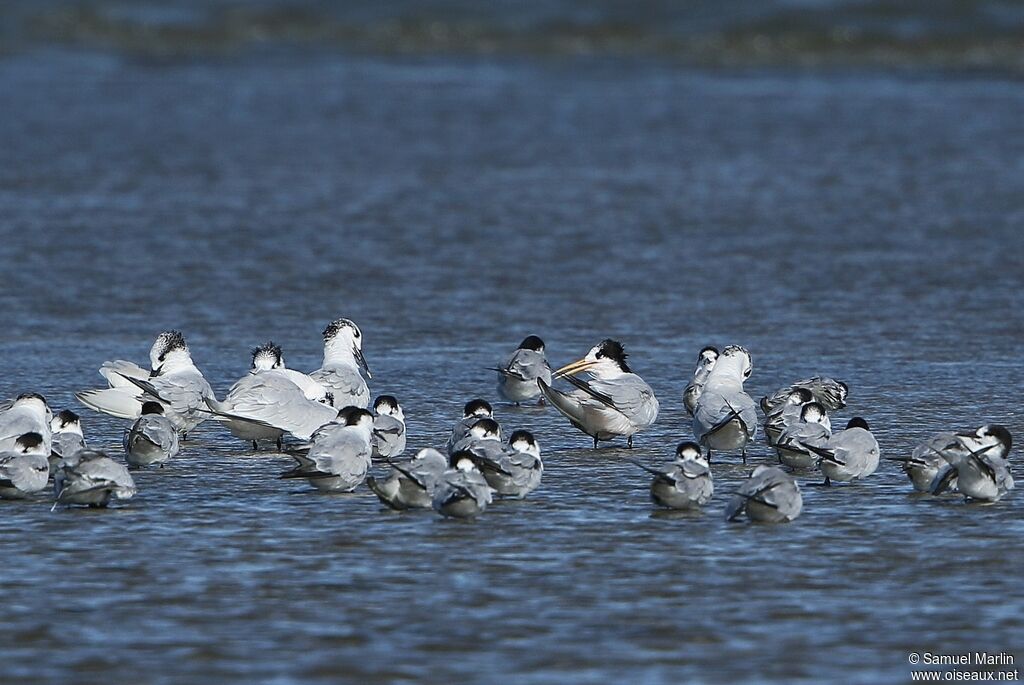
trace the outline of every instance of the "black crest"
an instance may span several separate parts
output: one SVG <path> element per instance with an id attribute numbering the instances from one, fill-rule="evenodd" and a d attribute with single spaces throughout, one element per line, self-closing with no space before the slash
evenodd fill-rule
<path id="1" fill-rule="evenodd" d="M 79 415 L 68 409 L 64 409 L 57 414 L 57 418 L 60 422 L 61 427 L 81 421 Z"/>
<path id="2" fill-rule="evenodd" d="M 1008 429 L 1001 425 L 995 424 L 991 424 L 986 427 L 985 433 L 996 438 L 1006 446 L 1006 450 L 1009 451 L 1012 447 L 1012 436 Z"/>
<path id="3" fill-rule="evenodd" d="M 387 407 L 393 410 L 398 408 L 398 402 L 397 398 L 391 395 L 382 395 L 377 397 L 373 405 L 375 410 L 379 410 L 380 407 Z"/>
<path id="4" fill-rule="evenodd" d="M 175 330 L 163 331 L 159 336 L 157 340 L 161 343 L 160 352 L 157 359 L 164 361 L 165 356 L 170 352 L 176 350 L 187 350 L 187 345 L 184 336 L 180 331 Z"/>
<path id="5" fill-rule="evenodd" d="M 362 335 L 357 325 L 350 320 L 345 318 L 340 318 L 333 321 L 327 325 L 323 332 L 323 337 L 325 342 L 332 340 L 343 328 L 352 328 L 354 337 L 358 339 Z"/>
<path id="6" fill-rule="evenodd" d="M 869 423 L 863 418 L 858 416 L 850 419 L 845 429 L 860 428 L 866 430 L 870 430 Z"/>
<path id="7" fill-rule="evenodd" d="M 509 446 L 520 441 L 524 441 L 531 445 L 535 444 L 535 438 L 529 431 L 520 429 L 513 432 L 509 440 Z"/>
<path id="8" fill-rule="evenodd" d="M 497 422 L 490 418 L 481 418 L 472 425 L 472 428 L 480 428 L 488 432 L 496 434 L 500 432 L 500 427 Z"/>
<path id="9" fill-rule="evenodd" d="M 27 392 L 19 395 L 15 400 L 32 399 L 37 399 L 41 401 L 45 404 L 47 403 L 46 398 L 42 395 L 38 393 L 32 392 Z"/>
<path id="10" fill-rule="evenodd" d="M 277 363 L 280 363 L 282 356 L 282 348 L 274 343 L 273 341 L 269 341 L 252 349 L 251 353 L 254 360 L 257 356 L 264 355 L 272 355 L 275 359 Z"/>
<path id="11" fill-rule="evenodd" d="M 464 417 L 469 417 L 475 415 L 481 411 L 485 411 L 488 416 L 493 412 L 491 405 L 485 400 L 477 398 L 466 403 L 464 407 Z"/>
<path id="12" fill-rule="evenodd" d="M 620 342 L 612 339 L 605 339 L 600 344 L 596 355 L 598 359 L 607 358 L 615 361 L 624 372 L 632 373 L 627 363 L 628 356 Z"/>
<path id="13" fill-rule="evenodd" d="M 153 401 L 148 401 L 143 403 L 141 410 L 141 415 L 159 414 L 163 414 L 163 406 L 159 402 Z"/>
<path id="14" fill-rule="evenodd" d="M 680 457 L 684 452 L 695 451 L 699 454 L 704 454 L 699 444 L 692 441 L 683 441 L 677 447 L 675 453 L 677 457 Z"/>
<path id="15" fill-rule="evenodd" d="M 533 350 L 531 351 L 539 352 L 543 350 L 545 346 L 543 340 L 537 336 L 533 335 L 530 335 L 522 341 L 518 349 Z"/>
<path id="16" fill-rule="evenodd" d="M 17 438 L 16 443 L 18 446 L 29 449 L 34 448 L 42 444 L 43 440 L 42 436 L 38 433 L 34 432 L 29 432 L 21 435 Z"/>

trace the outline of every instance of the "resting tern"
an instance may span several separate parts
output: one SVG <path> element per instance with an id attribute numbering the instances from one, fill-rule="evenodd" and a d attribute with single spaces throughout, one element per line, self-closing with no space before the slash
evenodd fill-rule
<path id="1" fill-rule="evenodd" d="M 428 448 L 420 451 L 413 459 L 406 462 L 388 461 L 393 470 L 387 479 L 378 480 L 371 476 L 367 478 L 367 484 L 384 505 L 396 510 L 404 510 L 418 508 L 431 509 L 434 487 L 437 481 L 448 466 L 448 458 L 436 450 Z"/>
<path id="2" fill-rule="evenodd" d="M 823 406 L 828 411 L 835 411 L 846 406 L 849 389 L 847 383 L 827 377 L 816 376 L 804 380 L 798 381 L 773 393 L 761 399 L 760 404 L 762 411 L 766 414 L 770 414 L 780 405 L 786 402 L 791 392 L 799 387 L 809 390 L 813 394 L 813 399 Z"/>
<path id="3" fill-rule="evenodd" d="M 52 447 L 52 413 L 44 397 L 36 393 L 25 393 L 20 395 L 5 409 L 0 412 L 0 451 L 13 450 L 16 442 L 23 435 L 30 433 L 38 434 L 43 441 L 43 448 L 48 455 Z"/>
<path id="4" fill-rule="evenodd" d="M 47 485 L 50 470 L 48 458 L 50 453 L 45 446 L 43 438 L 39 433 L 31 432 L 17 437 L 11 447 L 0 451 L 0 499 L 23 499 L 43 490 Z"/>
<path id="5" fill-rule="evenodd" d="M 110 388 L 84 391 L 76 394 L 77 400 L 91 409 L 120 418 L 134 420 L 140 416 L 143 402 L 153 399 L 164 405 L 165 414 L 179 432 L 187 433 L 207 419 L 205 400 L 214 398 L 211 387 L 194 363 L 184 338 L 180 332 L 172 330 L 160 333 L 150 351 L 151 370 L 147 371 L 133 363 L 119 360 L 103 364 L 99 372 L 108 382 Z"/>
<path id="6" fill-rule="evenodd" d="M 1012 437 L 1008 430 L 1000 425 L 988 424 L 974 431 L 956 434 L 963 449 L 943 450 L 942 456 L 954 470 L 959 492 L 969 499 L 990 503 L 996 502 L 1016 486 L 1006 458 L 1012 446 Z M 941 494 L 952 478 L 940 471 L 932 485 L 932 494 Z"/>
<path id="7" fill-rule="evenodd" d="M 136 486 L 130 474 L 126 468 L 101 452 L 93 450 L 82 450 L 67 458 L 63 459 L 54 477 L 54 490 L 56 497 L 54 509 L 59 505 L 81 505 L 93 507 L 106 507 L 112 498 L 123 500 L 129 499 L 136 494 Z"/>
<path id="8" fill-rule="evenodd" d="M 291 452 L 298 464 L 295 468 L 282 474 L 281 478 L 304 478 L 318 490 L 326 492 L 350 492 L 365 480 L 371 466 L 373 417 L 372 413 L 363 408 L 347 407 L 338 412 L 341 423 L 327 425 L 318 430 L 307 453 Z"/>
<path id="9" fill-rule="evenodd" d="M 811 448 L 825 448 L 831 435 L 830 431 L 824 424 L 826 417 L 825 409 L 816 402 L 811 402 L 803 406 L 800 420 L 786 428 L 780 435 L 775 447 L 781 463 L 795 469 L 813 469 L 821 458 Z"/>
<path id="10" fill-rule="evenodd" d="M 466 454 L 472 454 L 474 462 L 485 478 L 487 482 L 499 496 L 521 499 L 539 487 L 543 472 L 543 465 L 540 455 L 540 447 L 531 433 L 524 430 L 517 430 L 511 435 L 507 447 L 496 454 L 484 454 L 482 450 L 472 449 Z"/>
<path id="11" fill-rule="evenodd" d="M 769 446 L 775 447 L 783 431 L 790 426 L 800 421 L 803 407 L 815 400 L 813 394 L 807 388 L 794 388 L 788 395 L 786 402 L 775 406 L 765 417 L 764 427 L 766 440 Z M 831 431 L 831 423 L 827 414 L 822 423 Z"/>
<path id="12" fill-rule="evenodd" d="M 80 417 L 72 411 L 65 409 L 54 416 L 51 422 L 52 439 L 50 459 L 51 467 L 55 467 L 57 462 L 65 456 L 69 456 L 82 449 L 87 449 L 81 425 Z"/>
<path id="13" fill-rule="evenodd" d="M 126 461 L 130 466 L 137 467 L 158 464 L 162 466 L 179 452 L 179 436 L 173 425 L 163 414 L 163 406 L 157 402 L 150 401 L 143 404 L 142 414 L 124 434 L 123 443 L 126 455 Z"/>
<path id="14" fill-rule="evenodd" d="M 541 393 L 537 381 L 542 378 L 549 386 L 551 382 L 551 369 L 546 359 L 544 342 L 538 336 L 532 335 L 524 339 L 517 350 L 498 367 L 491 369 L 498 374 L 497 388 L 499 395 L 505 399 L 516 404 L 539 397 Z"/>
<path id="15" fill-rule="evenodd" d="M 373 410 L 375 414 L 372 441 L 374 459 L 389 459 L 401 455 L 406 446 L 406 429 L 404 413 L 397 399 L 390 395 L 381 395 L 374 401 Z"/>
<path id="16" fill-rule="evenodd" d="M 697 509 L 709 502 L 713 494 L 713 481 L 707 458 L 697 443 L 688 441 L 679 444 L 676 449 L 675 460 L 671 466 L 660 468 L 651 468 L 636 461 L 632 462 L 654 476 L 650 488 L 651 499 L 655 504 L 668 508 L 686 510 Z"/>
<path id="17" fill-rule="evenodd" d="M 942 455 L 947 450 L 964 450 L 963 446 L 954 432 L 942 432 L 934 435 L 915 447 L 910 456 L 885 457 L 886 460 L 900 462 L 902 469 L 911 481 L 915 491 L 922 493 L 930 493 L 937 476 L 941 470 L 946 477 L 945 490 L 951 490 L 956 488 L 955 470 Z"/>
<path id="18" fill-rule="evenodd" d="M 819 467 L 825 477 L 823 486 L 830 486 L 832 481 L 847 482 L 857 479 L 862 479 L 874 473 L 878 469 L 880 454 L 878 442 L 872 434 L 867 421 L 860 417 L 854 417 L 848 422 L 846 429 L 833 433 L 827 440 L 824 445 L 805 443 L 806 447 L 819 457 Z"/>
<path id="19" fill-rule="evenodd" d="M 726 520 L 734 521 L 744 514 L 752 521 L 772 523 L 789 522 L 798 517 L 802 509 L 802 498 L 799 487 L 795 480 L 779 467 L 761 465 L 754 469 L 750 477 L 742 483 L 738 491 L 731 500 L 726 509 Z"/>
<path id="20" fill-rule="evenodd" d="M 440 477 L 435 485 L 432 503 L 433 508 L 445 517 L 458 518 L 472 518 L 484 512 L 492 500 L 492 489 L 474 463 L 472 455 L 464 452 L 457 452 L 451 459 L 452 468 L 445 471 Z"/>
<path id="21" fill-rule="evenodd" d="M 658 417 L 659 403 L 651 387 L 628 367 L 626 351 L 618 341 L 607 339 L 592 348 L 584 358 L 563 367 L 553 375 L 554 379 L 564 378 L 576 388 L 566 393 L 555 389 L 541 379 L 537 382 L 545 396 L 577 428 L 593 438 L 595 449 L 601 440 L 608 441 L 620 436 L 627 437 L 627 446 L 632 447 L 634 435 L 652 425 Z M 584 371 L 592 378 L 588 381 L 574 377 Z"/>
<path id="22" fill-rule="evenodd" d="M 743 388 L 743 383 L 752 373 L 752 364 L 749 352 L 741 346 L 730 345 L 722 351 L 709 374 L 695 408 L 693 422 L 693 431 L 699 443 L 708 448 L 710 461 L 712 451 L 740 450 L 745 464 L 747 443 L 755 436 L 757 427 L 757 415 L 754 402 Z"/>
<path id="23" fill-rule="evenodd" d="M 491 418 L 483 418 L 477 420 L 472 426 L 468 434 L 453 447 L 452 453 L 461 451 L 472 450 L 484 456 L 500 454 L 503 448 L 501 441 L 502 437 L 499 424 Z"/>
<path id="24" fill-rule="evenodd" d="M 454 447 L 468 436 L 473 425 L 482 418 L 493 418 L 493 411 L 491 405 L 484 400 L 478 398 L 467 402 L 464 407 L 463 417 L 454 426 L 446 444 L 446 450 L 450 457 L 455 451 Z"/>

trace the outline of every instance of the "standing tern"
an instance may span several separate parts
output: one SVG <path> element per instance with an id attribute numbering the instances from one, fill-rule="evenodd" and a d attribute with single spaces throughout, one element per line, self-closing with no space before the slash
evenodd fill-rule
<path id="1" fill-rule="evenodd" d="M 714 491 L 712 476 L 707 458 L 697 443 L 688 441 L 680 443 L 677 447 L 673 464 L 663 468 L 651 468 L 637 461 L 632 462 L 654 476 L 650 488 L 651 500 L 657 505 L 668 508 L 684 510 L 698 509 L 710 501 Z"/>
<path id="2" fill-rule="evenodd" d="M 293 380 L 270 363 L 275 357 L 267 353 L 268 345 L 252 350 L 253 368 L 249 373 L 234 384 L 223 401 L 219 403 L 214 397 L 206 400 L 207 407 L 215 419 L 224 423 L 233 435 L 252 444 L 255 451 L 260 440 L 275 441 L 280 450 L 283 434 L 287 433 L 307 441 L 315 430 L 335 419 L 338 413 L 331 405 L 309 399 L 304 391 Z"/>
<path id="3" fill-rule="evenodd" d="M 473 454 L 473 460 L 489 485 L 502 497 L 521 499 L 539 487 L 543 472 L 543 465 L 540 455 L 540 447 L 532 434 L 524 430 L 517 430 L 510 437 L 507 449 L 502 450 L 498 455 L 485 455 L 476 450 L 470 450 L 468 454 Z"/>
<path id="4" fill-rule="evenodd" d="M 847 482 L 857 479 L 862 479 L 874 473 L 878 468 L 880 456 L 879 446 L 877 441 L 870 431 L 867 421 L 860 417 L 854 417 L 848 422 L 846 429 L 833 433 L 823 445 L 805 443 L 806 447 L 819 457 L 819 467 L 825 477 L 823 486 L 830 486 L 832 481 Z"/>
<path id="5" fill-rule="evenodd" d="M 758 422 L 755 403 L 743 388 L 744 381 L 752 374 L 752 364 L 749 352 L 741 346 L 731 345 L 724 349 L 711 369 L 695 408 L 693 422 L 693 431 L 699 443 L 708 448 L 710 461 L 712 451 L 740 450 L 745 464 L 747 443 L 755 436 Z"/>
<path id="6" fill-rule="evenodd" d="M 618 341 L 607 339 L 592 348 L 584 358 L 563 367 L 556 372 L 552 378 L 565 378 L 575 389 L 568 392 L 557 391 L 542 379 L 537 381 L 545 397 L 578 429 L 593 438 L 595 449 L 601 440 L 607 441 L 621 436 L 627 438 L 627 446 L 632 447 L 633 435 L 653 425 L 658 416 L 659 404 L 651 387 L 628 367 L 626 351 Z M 588 373 L 591 379 L 587 382 L 574 376 L 584 372 Z"/>
<path id="7" fill-rule="evenodd" d="M 781 463 L 793 469 L 814 469 L 820 460 L 820 456 L 811 449 L 815 447 L 825 448 L 832 432 L 824 425 L 826 414 L 824 408 L 816 402 L 811 402 L 803 406 L 800 420 L 786 428 L 780 435 L 776 445 L 778 456 Z"/>
<path id="8" fill-rule="evenodd" d="M 282 474 L 281 479 L 304 478 L 316 489 L 325 492 L 351 492 L 365 480 L 371 466 L 373 414 L 366 409 L 355 407 L 346 407 L 339 412 L 340 424 L 330 424 L 317 431 L 308 452 L 304 454 L 297 452 L 291 453 L 298 463 L 296 467 Z"/>
<path id="9" fill-rule="evenodd" d="M 54 509 L 59 505 L 80 505 L 94 507 L 106 507 L 112 498 L 119 500 L 131 499 L 136 493 L 136 486 L 130 474 L 126 468 L 101 452 L 93 450 L 82 450 L 63 460 L 54 477 L 54 490 L 56 497 Z"/>
<path id="10" fill-rule="evenodd" d="M 493 411 L 491 405 L 483 399 L 476 398 L 466 403 L 464 407 L 463 417 L 453 427 L 446 444 L 446 451 L 450 457 L 455 451 L 455 446 L 468 436 L 473 425 L 482 418 L 493 418 Z"/>
<path id="11" fill-rule="evenodd" d="M 684 408 L 689 416 L 693 417 L 697 403 L 703 391 L 704 386 L 719 356 L 719 350 L 713 346 L 706 346 L 699 353 L 696 367 L 692 378 L 684 390 L 683 399 Z"/>
<path id="12" fill-rule="evenodd" d="M 541 393 L 538 383 L 539 378 L 551 385 L 551 370 L 545 356 L 545 346 L 543 340 L 532 334 L 522 341 L 517 350 L 498 367 L 490 369 L 497 372 L 497 389 L 500 396 L 518 406 L 522 402 L 540 397 Z"/>
<path id="13" fill-rule="evenodd" d="M 47 485 L 50 470 L 48 458 L 50 454 L 44 443 L 43 437 L 39 433 L 31 432 L 17 437 L 10 448 L 0 451 L 0 499 L 23 499 L 43 490 Z"/>
<path id="14" fill-rule="evenodd" d="M 371 476 L 367 478 L 367 485 L 375 493 L 382 503 L 395 510 L 403 510 L 419 508 L 428 509 L 432 507 L 433 492 L 436 482 L 448 467 L 448 458 L 435 449 L 428 448 L 420 451 L 413 459 L 406 462 L 388 461 L 392 469 L 390 476 L 383 480 L 378 480 Z"/>
<path id="15" fill-rule="evenodd" d="M 157 402 L 150 401 L 143 404 L 142 414 L 124 434 L 123 443 L 126 461 L 132 468 L 157 464 L 161 466 L 179 452 L 179 436 L 173 425 L 163 414 L 163 406 Z"/>
<path id="16" fill-rule="evenodd" d="M 750 477 L 742 483 L 738 491 L 729 502 L 726 511 L 726 521 L 736 521 L 744 513 L 751 521 L 771 523 L 779 523 L 792 521 L 800 515 L 802 508 L 802 498 L 799 487 L 795 480 L 779 467 L 761 465 L 754 469 Z"/>
<path id="17" fill-rule="evenodd" d="M 205 401 L 214 397 L 211 387 L 194 363 L 184 338 L 180 332 L 172 330 L 160 333 L 150 351 L 151 370 L 147 371 L 130 362 L 120 360 L 104 363 L 99 372 L 108 382 L 110 388 L 83 391 L 76 394 L 76 398 L 84 405 L 96 411 L 120 418 L 134 420 L 141 415 L 142 404 L 149 399 L 158 401 L 165 406 L 165 414 L 179 432 L 186 434 L 208 418 Z"/>
<path id="18" fill-rule="evenodd" d="M 323 332 L 324 354 L 321 368 L 308 374 L 311 378 L 321 384 L 333 396 L 333 406 L 340 409 L 349 406 L 365 408 L 370 404 L 370 393 L 366 382 L 360 372 L 360 367 L 366 374 L 367 378 L 371 378 L 370 370 L 362 352 L 362 335 L 358 326 L 350 320 L 341 317 L 327 325 Z"/>
<path id="19" fill-rule="evenodd" d="M 458 451 L 451 459 L 452 468 L 445 471 L 438 480 L 435 486 L 432 504 L 433 508 L 445 517 L 471 519 L 484 512 L 492 500 L 493 490 L 474 463 L 472 454 Z"/>
<path id="20" fill-rule="evenodd" d="M 406 429 L 404 413 L 397 399 L 391 395 L 381 395 L 374 401 L 373 410 L 375 414 L 372 441 L 374 459 L 390 459 L 401 455 L 406 446 Z"/>

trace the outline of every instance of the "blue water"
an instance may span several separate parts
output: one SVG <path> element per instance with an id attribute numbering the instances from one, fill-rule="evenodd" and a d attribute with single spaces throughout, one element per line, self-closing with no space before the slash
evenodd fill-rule
<path id="1" fill-rule="evenodd" d="M 1024 180 L 1024 89 L 1012 78 L 864 71 L 706 71 L 641 60 L 284 55 L 153 64 L 106 53 L 51 50 L 12 54 L 0 61 L 0 264 L 0 396 L 37 389 L 57 408 L 73 406 L 72 392 L 102 383 L 95 369 L 108 358 L 144 360 L 155 333 L 172 326 L 186 333 L 196 360 L 221 395 L 248 368 L 248 348 L 272 336 L 295 369 L 319 365 L 321 327 L 339 315 L 361 324 L 374 392 L 398 395 L 409 417 L 410 449 L 440 445 L 467 398 L 494 395 L 489 367 L 528 333 L 542 335 L 554 365 L 572 361 L 605 336 L 619 337 L 662 401 L 662 417 L 628 455 L 654 464 L 690 435 L 680 395 L 702 345 L 743 343 L 754 355 L 753 396 L 816 372 L 844 378 L 852 388 L 847 411 L 868 417 L 886 455 L 902 455 L 934 431 L 1000 421 L 1021 437 Z M 905 476 L 887 463 L 863 485 L 805 490 L 805 514 L 791 525 L 767 527 L 723 523 L 724 501 L 748 470 L 728 456 L 714 465 L 717 495 L 701 516 L 653 514 L 642 475 L 619 443 L 598 451 L 552 409 L 497 407 L 504 429 L 528 428 L 539 435 L 547 467 L 541 489 L 525 502 L 497 504 L 473 524 L 382 511 L 369 490 L 329 497 L 276 477 L 289 460 L 249 449 L 213 425 L 199 428 L 167 469 L 137 473 L 139 496 L 117 510 L 49 512 L 49 501 L 2 502 L 5 618 L 0 624 L 0 680 L 12 682 L 651 682 L 897 682 L 909 679 L 908 652 L 1012 651 L 1021 645 L 1022 498 L 1015 493 L 990 508 L 912 496 Z M 122 422 L 81 410 L 89 442 L 117 454 Z M 772 459 L 760 442 L 751 464 Z"/>

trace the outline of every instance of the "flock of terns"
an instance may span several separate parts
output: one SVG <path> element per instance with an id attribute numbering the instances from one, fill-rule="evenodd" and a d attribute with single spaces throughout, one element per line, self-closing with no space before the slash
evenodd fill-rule
<path id="1" fill-rule="evenodd" d="M 79 416 L 67 409 L 53 415 L 43 396 L 29 392 L 0 407 L 0 499 L 33 498 L 53 481 L 54 508 L 60 505 L 106 506 L 112 499 L 130 499 L 137 491 L 129 468 L 162 467 L 179 452 L 182 438 L 204 421 L 215 420 L 255 449 L 268 441 L 295 459 L 295 466 L 280 477 L 306 480 L 315 490 L 348 493 L 365 483 L 386 506 L 399 510 L 432 508 L 447 517 L 475 518 L 497 497 L 524 498 L 540 486 L 544 468 L 538 442 L 529 431 L 516 430 L 505 443 L 489 402 L 478 398 L 467 403 L 446 444 L 446 454 L 428 447 L 409 459 L 399 459 L 406 447 L 405 415 L 396 397 L 381 394 L 371 405 L 361 331 L 353 321 L 339 318 L 325 328 L 322 367 L 307 374 L 287 368 L 280 348 L 271 342 L 252 350 L 252 368 L 220 401 L 193 361 L 183 335 L 175 330 L 161 333 L 151 348 L 149 369 L 126 361 L 106 362 L 99 368 L 109 387 L 77 393 L 77 400 L 90 409 L 132 422 L 124 431 L 124 464 L 86 445 Z M 714 453 L 739 453 L 745 465 L 747 448 L 761 424 L 767 443 L 777 451 L 779 465 L 758 465 L 728 501 L 725 518 L 769 522 L 793 521 L 802 511 L 802 496 L 793 474 L 820 471 L 824 486 L 868 478 L 879 467 L 880 449 L 865 419 L 854 416 L 842 430 L 833 431 L 829 414 L 846 406 L 848 385 L 824 376 L 798 381 L 755 403 L 742 386 L 753 370 L 749 352 L 733 344 L 721 350 L 705 347 L 682 397 L 696 440 L 679 443 L 671 464 L 656 468 L 633 461 L 654 476 L 649 491 L 655 504 L 675 509 L 699 509 L 711 501 L 714 491 L 711 463 Z M 530 336 L 496 368 L 498 394 L 509 403 L 548 402 L 597 445 L 624 437 L 631 448 L 634 436 L 656 422 L 660 406 L 651 387 L 630 369 L 621 343 L 604 339 L 581 359 L 552 372 L 540 337 Z M 917 491 L 938 495 L 953 491 L 982 504 L 996 502 L 1015 486 L 1007 462 L 1013 439 L 1005 427 L 991 423 L 972 431 L 939 433 L 918 446 L 910 456 L 895 457 Z M 389 467 L 385 478 L 369 475 L 374 461 Z M 566 389 L 554 388 L 555 381 L 565 381 Z"/>

